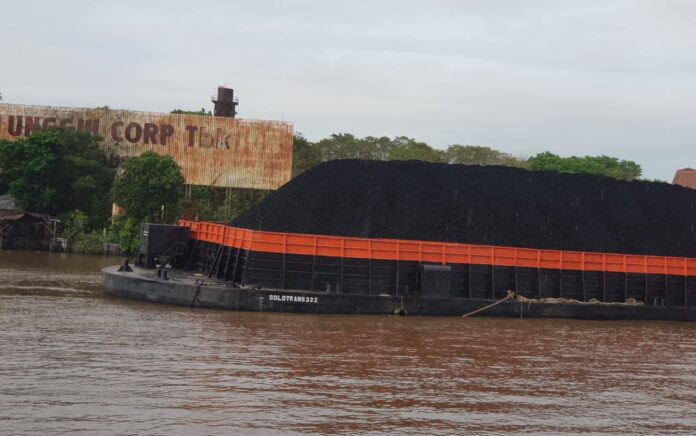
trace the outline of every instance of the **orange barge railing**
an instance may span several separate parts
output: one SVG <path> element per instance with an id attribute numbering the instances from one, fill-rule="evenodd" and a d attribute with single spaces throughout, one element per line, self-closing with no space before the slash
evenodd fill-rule
<path id="1" fill-rule="evenodd" d="M 243 229 L 215 223 L 181 220 L 178 225 L 189 227 L 192 239 L 255 252 L 278 253 L 346 258 L 403 261 L 442 264 L 466 264 L 561 270 L 590 271 L 687 276 L 696 276 L 696 258 L 552 250 L 424 241 L 361 238 L 273 232 Z"/>

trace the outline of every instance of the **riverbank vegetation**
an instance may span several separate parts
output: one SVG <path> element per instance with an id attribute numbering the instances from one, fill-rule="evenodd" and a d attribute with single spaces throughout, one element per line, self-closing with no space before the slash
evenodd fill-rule
<path id="1" fill-rule="evenodd" d="M 0 141 L 0 194 L 9 193 L 21 210 L 43 213 L 58 217 L 63 223 L 63 237 L 67 238 L 69 251 L 93 254 L 103 253 L 105 243 L 118 243 L 124 252 L 129 254 L 137 250 L 140 222 L 174 222 L 180 213 L 184 188 L 184 179 L 177 163 L 170 157 L 147 152 L 138 157 L 128 159 L 120 168 L 120 175 L 116 176 L 116 159 L 98 147 L 99 138 L 90 133 L 69 129 L 48 129 L 37 131 L 30 136 L 13 141 Z M 111 218 L 112 202 L 125 206 L 125 216 Z"/>
<path id="2" fill-rule="evenodd" d="M 118 160 L 98 147 L 99 138 L 90 133 L 67 129 L 47 129 L 34 132 L 31 136 L 14 141 L 0 140 L 0 195 L 8 193 L 14 197 L 17 206 L 25 210 L 55 215 L 64 222 L 64 234 L 72 251 L 86 253 L 102 253 L 105 242 L 119 244 L 123 253 L 136 253 L 139 243 L 139 229 L 142 222 L 173 223 L 185 209 L 187 216 L 214 221 L 228 221 L 244 212 L 264 198 L 269 191 L 193 186 L 186 186 L 178 164 L 172 158 L 150 152 L 128 159 L 117 169 Z M 420 160 L 445 164 L 496 165 L 518 167 L 532 170 L 603 175 L 623 180 L 635 180 L 641 176 L 641 167 L 637 163 L 606 156 L 563 157 L 547 152 L 528 157 L 518 156 L 483 146 L 453 144 L 444 149 L 436 149 L 426 143 L 407 137 L 359 137 L 343 132 L 314 142 L 299 134 L 294 137 L 292 178 L 323 162 L 339 159 L 396 160 Z M 111 217 L 112 201 L 124 208 L 126 215 Z"/>
<path id="3" fill-rule="evenodd" d="M 607 176 L 623 180 L 635 180 L 642 175 L 642 167 L 634 162 L 607 156 L 579 156 L 561 157 L 549 152 L 540 153 L 528 158 L 514 155 L 483 146 L 453 144 L 442 150 L 434 148 L 427 144 L 408 137 L 369 137 L 359 138 L 346 133 L 336 134 L 316 142 L 308 141 L 301 133 L 295 136 L 293 151 L 293 177 L 320 163 L 337 159 L 402 160 L 419 160 L 438 163 L 476 165 L 496 165 L 518 167 L 533 170 L 566 173 L 583 173 Z"/>
<path id="4" fill-rule="evenodd" d="M 127 160 L 122 167 L 122 173 L 116 178 L 111 191 L 111 199 L 117 204 L 125 209 L 125 215 L 116 217 L 112 221 L 108 234 L 109 239 L 121 246 L 121 250 L 127 253 L 135 253 L 139 245 L 140 224 L 144 222 L 173 223 L 181 213 L 182 200 L 184 195 L 184 178 L 178 164 L 169 156 L 161 155 L 148 151 L 139 156 Z"/>
<path id="5" fill-rule="evenodd" d="M 98 139 L 90 133 L 69 129 L 62 130 L 52 129 L 38 131 L 26 138 L 21 138 L 13 142 L 0 140 L 0 178 L 6 187 L 7 193 L 13 196 L 16 204 L 24 210 L 40 212 L 58 216 L 77 210 L 83 211 L 88 217 L 88 227 L 98 227 L 108 220 L 111 202 L 108 195 L 113 183 L 116 167 L 116 160 L 111 158 L 98 147 Z"/>

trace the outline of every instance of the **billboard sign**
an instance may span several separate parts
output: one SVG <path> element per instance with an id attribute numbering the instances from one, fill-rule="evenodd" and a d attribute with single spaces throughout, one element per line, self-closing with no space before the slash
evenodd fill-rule
<path id="1" fill-rule="evenodd" d="M 187 184 L 210 186 L 263 189 L 276 189 L 291 178 L 293 127 L 289 122 L 253 120 L 197 115 L 139 112 L 101 108 L 92 109 L 0 104 L 0 139 L 13 140 L 30 135 L 35 129 L 52 127 L 71 128 L 93 132 L 102 138 L 100 145 L 104 150 L 125 159 L 149 151 L 171 156 L 180 165 Z"/>

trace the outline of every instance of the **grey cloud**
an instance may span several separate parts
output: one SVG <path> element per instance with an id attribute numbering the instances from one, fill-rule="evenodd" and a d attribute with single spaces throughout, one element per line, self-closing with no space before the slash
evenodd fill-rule
<path id="1" fill-rule="evenodd" d="M 357 135 L 408 135 L 442 148 L 453 143 L 489 145 L 515 154 L 530 155 L 546 150 L 562 154 L 610 154 L 642 163 L 646 177 L 670 179 L 675 169 L 696 164 L 693 146 L 696 78 L 696 3 L 685 1 L 610 0 L 602 1 L 441 1 L 431 2 L 375 1 L 137 2 L 15 2 L 4 5 L 0 21 L 3 61 L 0 71 L 0 90 L 7 101 L 32 104 L 115 107 L 149 111 L 209 107 L 208 97 L 219 83 L 234 87 L 241 101 L 240 114 L 250 118 L 282 118 L 295 122 L 295 128 L 314 140 L 335 132 L 351 132 Z"/>

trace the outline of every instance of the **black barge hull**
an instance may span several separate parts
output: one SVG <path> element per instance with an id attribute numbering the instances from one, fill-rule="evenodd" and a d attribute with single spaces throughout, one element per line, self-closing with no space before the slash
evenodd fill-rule
<path id="1" fill-rule="evenodd" d="M 226 286 L 224 282 L 206 279 L 189 273 L 172 271 L 165 280 L 150 269 L 136 268 L 129 272 L 119 271 L 118 265 L 102 269 L 102 281 L 105 292 L 116 297 L 189 307 L 262 312 L 285 312 L 323 314 L 352 314 L 438 316 L 462 316 L 492 304 L 496 300 L 465 298 L 428 298 L 416 296 L 367 295 L 265 288 L 242 288 Z M 525 318 L 569 318 L 603 320 L 655 320 L 696 321 L 696 307 L 646 306 L 618 304 L 598 304 L 550 303 L 505 301 L 474 315 Z"/>

